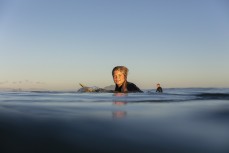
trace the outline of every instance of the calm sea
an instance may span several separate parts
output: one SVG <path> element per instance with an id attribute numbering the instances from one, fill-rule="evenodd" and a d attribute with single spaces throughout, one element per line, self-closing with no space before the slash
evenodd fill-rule
<path id="1" fill-rule="evenodd" d="M 229 89 L 215 88 L 175 88 L 173 89 L 164 89 L 164 93 L 155 93 L 155 90 L 145 90 L 144 93 L 119 94 L 107 93 L 88 93 L 66 92 L 44 92 L 40 91 L 26 92 L 0 92 L 0 153 L 36 153 L 53 152 L 57 153 L 61 152 L 66 153 L 95 153 L 93 152 L 103 153 L 160 153 L 229 153 Z"/>

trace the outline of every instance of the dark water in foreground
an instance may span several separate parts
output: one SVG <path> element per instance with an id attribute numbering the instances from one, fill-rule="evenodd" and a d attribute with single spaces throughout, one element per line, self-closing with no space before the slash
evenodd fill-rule
<path id="1" fill-rule="evenodd" d="M 39 92 L 0 92 L 0 153 L 23 153 L 27 152 L 34 153 L 40 152 L 87 153 L 91 152 L 108 153 L 124 153 L 128 152 L 135 153 L 145 153 L 162 152 L 169 153 L 173 152 L 178 153 L 229 153 L 229 89 L 218 89 L 210 88 L 206 89 L 196 88 L 188 89 L 165 89 L 164 94 L 156 94 L 155 91 L 142 93 L 124 95 L 107 93 L 93 93 Z"/>

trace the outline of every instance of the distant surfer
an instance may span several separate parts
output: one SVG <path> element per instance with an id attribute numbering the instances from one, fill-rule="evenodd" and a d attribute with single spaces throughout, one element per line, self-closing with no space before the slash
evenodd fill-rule
<path id="1" fill-rule="evenodd" d="M 113 79 L 116 86 L 115 88 L 115 92 L 125 92 L 123 93 L 130 92 L 142 92 L 135 84 L 127 81 L 128 70 L 129 69 L 124 66 L 117 66 L 113 68 L 112 73 Z"/>
<path id="2" fill-rule="evenodd" d="M 162 93 L 163 92 L 162 88 L 158 82 L 156 92 L 161 92 Z"/>

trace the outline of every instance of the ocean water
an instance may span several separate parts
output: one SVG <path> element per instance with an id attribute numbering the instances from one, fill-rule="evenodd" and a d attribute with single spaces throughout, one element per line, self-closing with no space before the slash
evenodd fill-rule
<path id="1" fill-rule="evenodd" d="M 172 153 L 229 153 L 229 89 L 223 88 L 175 88 L 173 89 L 164 89 L 164 93 L 155 93 L 155 90 L 146 90 L 142 93 L 119 94 L 109 93 L 88 93 L 66 92 L 44 92 L 40 91 L 26 92 L 0 92 L 0 153 L 36 153 L 53 152 L 57 153 L 61 152 L 66 153 L 89 153 L 93 152 L 104 153 L 155 153 Z"/>

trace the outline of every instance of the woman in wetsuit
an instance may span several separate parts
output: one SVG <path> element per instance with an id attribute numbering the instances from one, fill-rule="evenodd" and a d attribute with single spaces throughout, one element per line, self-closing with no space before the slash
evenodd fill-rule
<path id="1" fill-rule="evenodd" d="M 115 85 L 116 83 L 115 92 L 142 92 L 135 84 L 127 81 L 128 70 L 129 69 L 124 66 L 117 66 L 113 68 L 112 73 L 113 78 Z"/>

